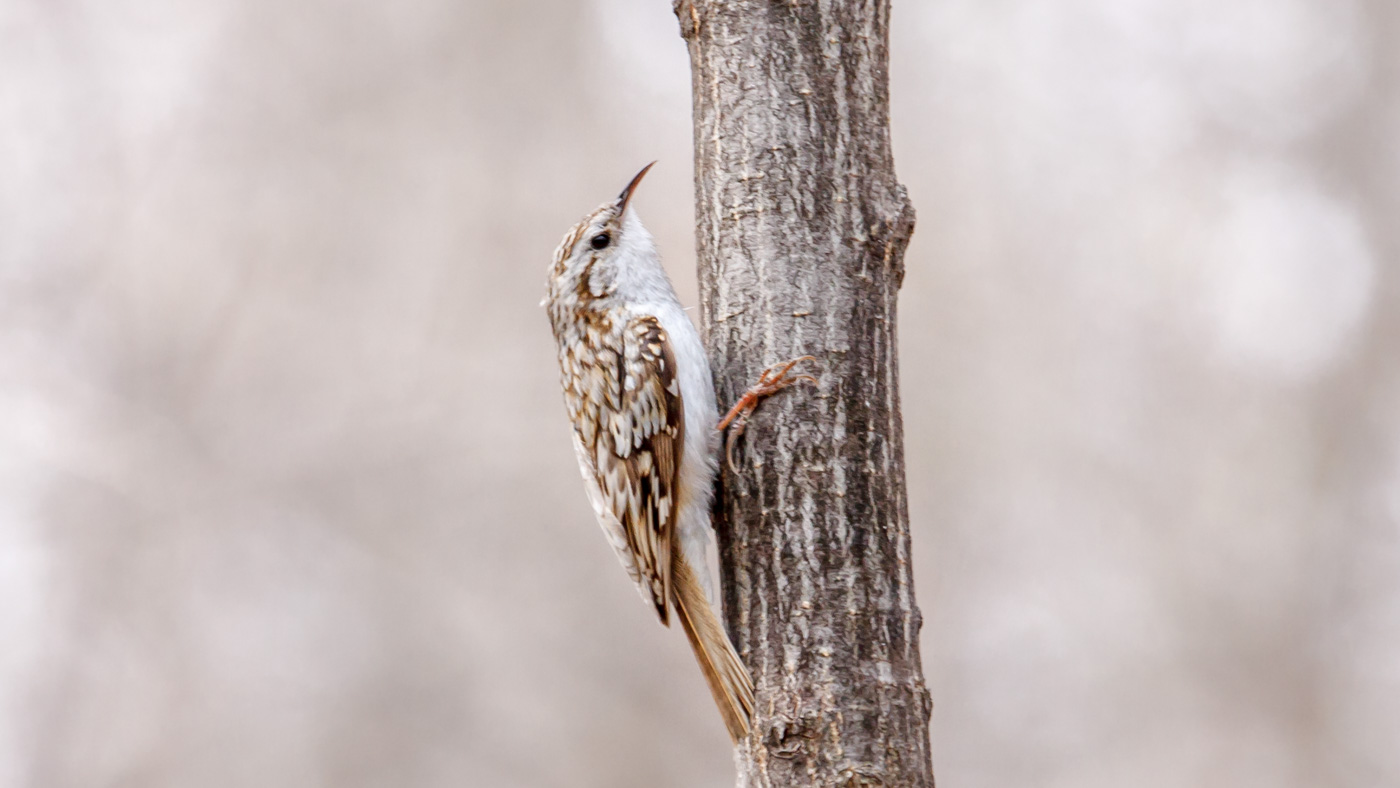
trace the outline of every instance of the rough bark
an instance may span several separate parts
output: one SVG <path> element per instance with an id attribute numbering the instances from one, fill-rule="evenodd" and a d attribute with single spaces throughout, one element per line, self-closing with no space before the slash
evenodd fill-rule
<path id="1" fill-rule="evenodd" d="M 931 702 L 922 677 L 918 640 L 921 623 L 911 573 L 895 331 L 896 300 L 914 213 L 894 173 L 888 122 L 888 1 L 676 0 L 675 9 L 692 58 L 698 260 L 704 332 L 721 402 L 732 402 L 772 362 L 811 353 L 820 384 L 787 390 L 762 402 L 741 440 L 738 472 L 724 471 L 717 505 L 727 624 L 758 686 L 754 733 L 739 749 L 740 786 L 933 786 L 928 730 Z"/>

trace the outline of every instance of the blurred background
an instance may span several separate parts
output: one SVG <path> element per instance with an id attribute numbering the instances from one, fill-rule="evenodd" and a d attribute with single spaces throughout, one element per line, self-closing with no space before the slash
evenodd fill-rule
<path id="1" fill-rule="evenodd" d="M 573 462 L 546 317 L 537 306 L 552 250 L 569 225 L 659 158 L 637 200 L 686 302 L 695 303 L 688 58 L 666 0 L 336 2 L 307 0 L 3 0 L 0 4 L 0 786 L 719 786 L 733 783 L 726 736 L 680 633 L 657 628 L 596 529 Z M 893 21 L 893 130 L 898 169 L 920 214 L 900 307 L 908 476 L 936 772 L 941 786 L 1392 786 L 1400 784 L 1400 302 L 1400 8 L 1356 0 L 896 0 Z"/>

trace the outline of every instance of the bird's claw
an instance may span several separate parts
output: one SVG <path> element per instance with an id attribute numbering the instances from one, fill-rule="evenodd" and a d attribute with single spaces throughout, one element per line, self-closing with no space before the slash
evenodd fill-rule
<path id="1" fill-rule="evenodd" d="M 762 398 L 776 393 L 801 381 L 817 384 L 817 379 L 809 374 L 789 375 L 790 370 L 798 363 L 804 361 L 815 361 L 814 357 L 808 355 L 799 357 L 770 366 L 762 372 L 757 382 L 744 393 L 719 423 L 717 429 L 723 431 L 732 425 L 733 429 L 726 435 L 725 454 L 730 470 L 737 473 L 738 469 L 733 458 L 733 447 L 739 436 L 743 434 L 748 418 L 754 411 Z"/>

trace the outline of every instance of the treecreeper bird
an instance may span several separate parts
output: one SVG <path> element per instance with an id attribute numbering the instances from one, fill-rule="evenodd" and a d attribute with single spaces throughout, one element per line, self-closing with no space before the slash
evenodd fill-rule
<path id="1" fill-rule="evenodd" d="M 754 700 L 753 682 L 721 624 L 715 608 L 708 549 L 711 537 L 711 505 L 719 451 L 717 411 L 710 367 L 699 334 L 682 307 L 663 268 L 652 238 L 629 205 L 636 187 L 652 165 L 646 165 L 616 198 L 598 207 L 567 232 L 553 257 L 545 301 L 557 345 L 566 407 L 573 426 L 573 442 L 586 490 L 598 521 L 628 574 L 667 627 L 672 609 L 685 632 L 733 741 L 747 737 Z M 740 426 L 758 399 L 806 377 L 788 378 L 788 366 L 770 369 L 729 414 Z"/>

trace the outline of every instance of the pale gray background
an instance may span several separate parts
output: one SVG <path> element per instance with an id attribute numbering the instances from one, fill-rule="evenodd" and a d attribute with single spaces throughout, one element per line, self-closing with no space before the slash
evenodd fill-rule
<path id="1" fill-rule="evenodd" d="M 0 0 L 0 786 L 721 786 L 732 778 L 724 733 L 680 634 L 659 629 L 596 531 L 573 464 L 541 297 L 550 252 L 567 227 L 653 158 L 661 160 L 637 198 L 687 302 L 694 302 L 688 60 L 666 0 L 325 2 L 270 0 Z M 920 214 L 900 309 L 910 493 L 936 767 L 941 787 L 1400 786 L 1400 144 L 1400 10 L 1386 0 L 895 0 L 892 80 L 896 164 Z"/>

